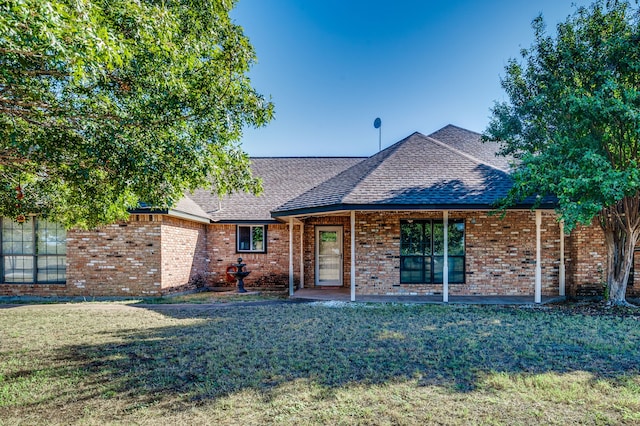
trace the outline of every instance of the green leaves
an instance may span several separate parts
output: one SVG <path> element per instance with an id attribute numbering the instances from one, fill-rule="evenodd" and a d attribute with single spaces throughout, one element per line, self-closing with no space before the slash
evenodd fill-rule
<path id="1" fill-rule="evenodd" d="M 558 210 L 568 233 L 579 223 L 589 225 L 596 216 L 603 230 L 607 249 L 607 289 L 613 303 L 624 304 L 625 292 L 635 246 L 640 238 L 640 173 L 639 169 L 640 123 L 640 9 L 632 7 L 628 1 L 598 0 L 590 7 L 577 9 L 576 13 L 558 26 L 555 39 L 546 35 L 542 18 L 534 20 L 535 43 L 532 47 L 522 52 L 522 63 L 512 60 L 506 68 L 507 74 L 502 84 L 509 97 L 509 103 L 496 104 L 491 122 L 482 138 L 502 141 L 502 152 L 520 160 L 513 175 L 515 183 L 501 206 L 505 208 L 531 195 L 553 195 L 558 201 Z"/>
<path id="2" fill-rule="evenodd" d="M 272 118 L 273 105 L 253 89 L 246 74 L 255 59 L 254 51 L 239 26 L 232 24 L 228 15 L 232 2 L 216 0 L 181 0 L 173 2 L 110 0 L 26 0 L 6 2 L 0 0 L 0 175 L 0 188 L 10 188 L 20 181 L 29 182 L 24 204 L 31 212 L 47 215 L 70 226 L 93 226 L 126 217 L 126 210 L 142 202 L 164 208 L 180 198 L 185 190 L 207 186 L 220 193 L 242 190 L 259 191 L 259 182 L 250 175 L 247 156 L 236 145 L 245 126 L 262 126 Z M 0 215 L 11 214 L 11 199 L 0 195 Z"/>
<path id="3" fill-rule="evenodd" d="M 557 34 L 554 38 L 547 36 L 542 17 L 533 21 L 535 41 L 532 47 L 523 51 L 521 61 L 510 60 L 502 83 L 510 102 L 494 105 L 492 120 L 484 135 L 484 139 L 501 140 L 503 153 L 512 155 L 521 160 L 514 174 L 516 183 L 506 202 L 511 203 L 534 194 L 550 194 L 558 197 L 559 209 L 569 231 L 578 223 L 588 224 L 600 210 L 640 191 L 638 171 L 640 136 L 640 30 L 639 11 L 626 1 L 596 1 L 590 8 L 577 8 L 576 14 L 557 26 Z"/>

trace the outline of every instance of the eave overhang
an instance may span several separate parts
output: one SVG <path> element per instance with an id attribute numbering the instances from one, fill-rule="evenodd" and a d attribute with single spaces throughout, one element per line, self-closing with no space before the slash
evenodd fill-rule
<path id="1" fill-rule="evenodd" d="M 279 219 L 287 217 L 308 216 L 355 211 L 458 211 L 494 211 L 498 209 L 495 205 L 482 204 L 441 203 L 443 204 L 340 204 L 319 206 L 281 211 L 271 211 L 272 218 Z M 530 210 L 534 208 L 541 210 L 555 210 L 557 203 L 546 202 L 535 206 L 535 203 L 524 203 L 516 204 L 506 210 Z"/>
<path id="2" fill-rule="evenodd" d="M 148 214 L 165 215 L 178 218 L 205 224 L 210 224 L 211 220 L 210 218 L 179 211 L 172 209 L 143 208 L 139 208 L 137 209 L 128 210 L 130 214 Z"/>

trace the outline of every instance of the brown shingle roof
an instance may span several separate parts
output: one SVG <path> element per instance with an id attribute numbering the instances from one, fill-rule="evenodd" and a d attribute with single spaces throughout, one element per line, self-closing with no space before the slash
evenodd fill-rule
<path id="1" fill-rule="evenodd" d="M 209 218 L 208 214 L 194 201 L 192 199 L 185 195 L 171 210 L 202 218 Z"/>
<path id="2" fill-rule="evenodd" d="M 350 168 L 313 189 L 285 203 L 273 211 L 274 216 L 285 216 L 289 214 L 359 208 L 490 208 L 493 203 L 505 195 L 512 184 L 509 174 L 495 165 L 484 162 L 464 151 L 481 144 L 478 133 L 468 132 L 470 139 L 457 144 L 460 149 L 454 148 L 432 137 L 416 133 Z M 476 145 L 471 138 L 476 139 Z"/>
<path id="3" fill-rule="evenodd" d="M 251 158 L 251 167 L 253 175 L 262 179 L 264 192 L 259 197 L 246 193 L 236 193 L 220 199 L 206 190 L 198 190 L 188 196 L 203 208 L 213 221 L 268 221 L 273 220 L 270 213 L 276 207 L 318 185 L 363 160 L 363 157 L 280 157 L 278 158 Z"/>
<path id="4" fill-rule="evenodd" d="M 510 166 L 513 161 L 511 157 L 500 156 L 496 155 L 500 147 L 498 143 L 493 141 L 481 142 L 481 134 L 450 124 L 428 136 L 432 138 L 444 143 L 453 148 L 467 153 L 481 161 L 490 164 L 506 171 L 510 170 Z"/>
<path id="5" fill-rule="evenodd" d="M 416 133 L 370 157 L 263 157 L 250 159 L 253 175 L 263 179 L 264 192 L 260 197 L 240 192 L 220 199 L 206 190 L 198 190 L 182 199 L 174 210 L 182 211 L 199 216 L 204 215 L 214 221 L 232 222 L 253 221 L 259 222 L 270 221 L 274 217 L 285 216 L 302 212 L 327 211 L 356 208 L 389 209 L 489 208 L 508 191 L 512 184 L 509 174 L 510 159 L 496 156 L 499 147 L 497 143 L 482 143 L 480 134 L 452 125 L 448 125 L 428 136 Z"/>

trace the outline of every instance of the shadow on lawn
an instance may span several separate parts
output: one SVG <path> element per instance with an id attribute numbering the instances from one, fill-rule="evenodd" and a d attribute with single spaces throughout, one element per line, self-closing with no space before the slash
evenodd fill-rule
<path id="1" fill-rule="evenodd" d="M 202 318 L 198 324 L 154 329 L 144 333 L 126 333 L 125 343 L 93 346 L 76 346 L 65 352 L 66 357 L 96 379 L 108 384 L 109 392 L 125 394 L 153 402 L 181 394 L 193 401 L 215 398 L 246 389 L 265 391 L 290 380 L 307 379 L 330 388 L 355 383 L 379 383 L 416 377 L 422 385 L 438 384 L 463 392 L 474 389 L 484 375 L 491 372 L 528 373 L 586 371 L 598 377 L 614 381 L 639 373 L 640 325 L 636 318 L 592 317 L 515 309 L 480 307 L 390 306 L 332 308 L 320 305 L 282 305 L 204 309 L 186 309 L 146 308 L 178 318 Z"/>

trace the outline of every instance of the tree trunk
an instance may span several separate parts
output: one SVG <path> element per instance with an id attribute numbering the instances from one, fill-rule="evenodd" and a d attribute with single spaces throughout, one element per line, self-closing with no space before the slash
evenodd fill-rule
<path id="1" fill-rule="evenodd" d="M 606 271 L 608 298 L 608 303 L 615 305 L 629 305 L 626 301 L 626 292 L 628 280 L 633 262 L 634 250 L 640 234 L 640 195 L 625 197 L 613 206 L 603 209 L 599 214 L 599 221 L 604 233 L 607 250 L 607 267 Z"/>
<path id="2" fill-rule="evenodd" d="M 634 245 L 630 247 L 627 241 L 629 238 L 618 238 L 619 232 L 608 230 L 604 230 L 607 253 L 607 260 L 606 279 L 608 298 L 608 302 L 614 305 L 626 305 L 626 290 L 631 267 L 633 263 L 633 257 Z"/>

